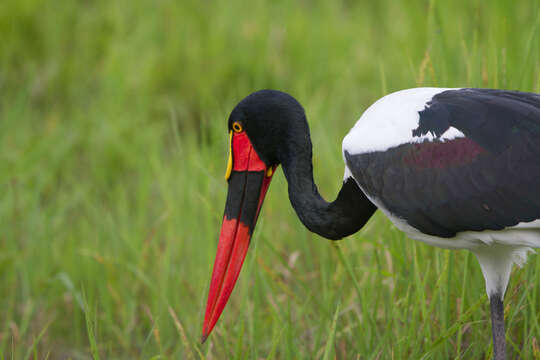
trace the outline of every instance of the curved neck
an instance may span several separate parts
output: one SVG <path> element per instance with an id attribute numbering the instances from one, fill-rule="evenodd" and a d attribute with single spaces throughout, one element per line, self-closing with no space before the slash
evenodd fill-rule
<path id="1" fill-rule="evenodd" d="M 313 172 L 311 143 L 308 132 L 307 136 L 298 137 L 293 141 L 289 141 L 289 145 L 281 156 L 284 173 L 288 182 L 288 192 L 291 203 L 301 221 L 309 230 L 329 239 L 337 240 L 357 232 L 369 220 L 376 208 L 359 188 L 352 177 L 346 178 L 335 201 L 329 203 L 322 198 L 313 179 Z"/>

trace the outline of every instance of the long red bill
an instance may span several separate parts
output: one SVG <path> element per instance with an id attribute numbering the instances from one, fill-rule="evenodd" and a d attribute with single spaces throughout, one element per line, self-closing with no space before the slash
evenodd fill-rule
<path id="1" fill-rule="evenodd" d="M 234 164 L 230 173 L 228 191 L 224 214 L 208 297 L 202 333 L 202 343 L 206 340 L 219 318 L 229 298 L 237 280 L 247 252 L 252 234 L 266 193 L 272 177 L 275 167 L 268 167 L 258 156 L 245 133 L 237 133 L 233 135 L 231 147 Z"/>

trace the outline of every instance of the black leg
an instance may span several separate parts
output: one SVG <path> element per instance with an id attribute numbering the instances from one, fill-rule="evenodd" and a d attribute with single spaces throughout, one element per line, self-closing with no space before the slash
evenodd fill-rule
<path id="1" fill-rule="evenodd" d="M 502 296 L 499 294 L 494 294 L 490 296 L 491 319 L 492 323 L 493 344 L 494 354 L 494 360 L 506 360 L 505 332 L 504 319 L 504 309 Z"/>

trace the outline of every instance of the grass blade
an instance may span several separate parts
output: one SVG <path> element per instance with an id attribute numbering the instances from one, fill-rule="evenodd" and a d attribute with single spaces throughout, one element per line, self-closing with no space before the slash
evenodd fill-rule
<path id="1" fill-rule="evenodd" d="M 330 356 L 334 341 L 336 331 L 337 323 L 338 315 L 339 317 L 340 302 L 338 301 L 336 308 L 336 309 L 332 322 L 329 336 L 327 342 L 325 346 L 325 352 L 324 350 L 323 360 L 327 360 L 330 359 Z"/>

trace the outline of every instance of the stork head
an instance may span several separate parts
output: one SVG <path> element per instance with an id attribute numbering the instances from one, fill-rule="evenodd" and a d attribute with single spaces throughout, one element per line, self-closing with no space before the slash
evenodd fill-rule
<path id="1" fill-rule="evenodd" d="M 228 126 L 230 141 L 230 149 L 228 163 L 225 177 L 228 182 L 228 193 L 209 292 L 202 334 L 202 342 L 204 342 L 214 327 L 228 300 L 240 272 L 263 201 L 276 167 L 286 156 L 288 148 L 300 134 L 307 134 L 308 127 L 302 106 L 291 96 L 282 92 L 271 90 L 261 90 L 246 97 L 236 106 L 229 117 Z"/>

